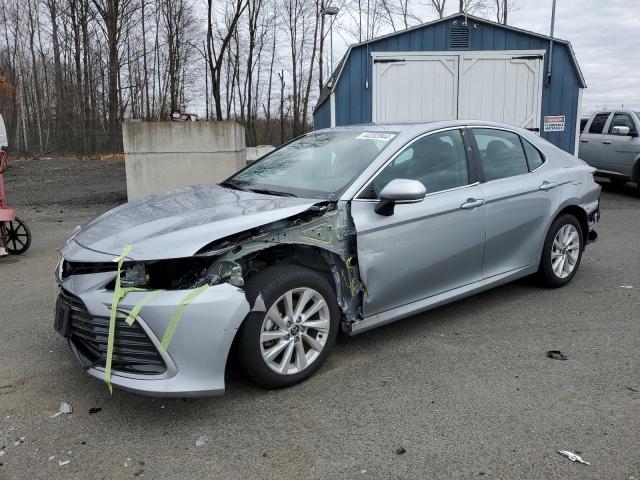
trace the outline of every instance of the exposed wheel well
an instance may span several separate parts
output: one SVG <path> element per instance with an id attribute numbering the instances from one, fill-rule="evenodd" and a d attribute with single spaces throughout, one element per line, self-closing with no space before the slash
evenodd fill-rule
<path id="1" fill-rule="evenodd" d="M 236 260 L 242 267 L 245 284 L 257 273 L 275 265 L 289 264 L 294 265 L 301 265 L 321 273 L 327 280 L 338 296 L 344 296 L 338 293 L 338 286 L 332 271 L 331 261 L 340 266 L 345 263 L 337 254 L 318 247 L 298 244 L 278 244 L 273 246 L 245 256 Z M 238 356 L 238 341 L 239 335 L 235 335 L 227 361 L 227 372 L 236 369 Z"/>
<path id="2" fill-rule="evenodd" d="M 243 264 L 243 271 L 246 282 L 257 273 L 273 265 L 290 264 L 304 266 L 324 274 L 331 285 L 337 292 L 337 287 L 332 271 L 332 262 L 337 265 L 344 264 L 343 260 L 337 255 L 327 250 L 313 246 L 297 244 L 280 244 L 260 251 L 256 253 L 239 259 L 237 262 Z"/>

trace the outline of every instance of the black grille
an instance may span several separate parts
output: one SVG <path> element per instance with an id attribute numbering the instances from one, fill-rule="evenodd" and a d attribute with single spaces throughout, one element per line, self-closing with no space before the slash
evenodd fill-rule
<path id="1" fill-rule="evenodd" d="M 96 273 L 113 272 L 117 272 L 117 264 L 114 262 L 93 262 L 89 263 L 81 262 L 70 262 L 64 259 L 63 263 L 62 274 L 62 278 L 66 278 L 71 275 L 88 274 Z"/>
<path id="2" fill-rule="evenodd" d="M 470 38 L 469 28 L 453 28 L 450 30 L 449 43 L 450 48 L 454 49 L 469 48 Z"/>
<path id="3" fill-rule="evenodd" d="M 130 327 L 121 319 L 117 319 L 116 322 L 113 353 L 112 358 L 112 369 L 125 372 L 150 375 L 161 374 L 166 371 L 166 366 L 161 356 L 141 326 L 134 322 Z M 84 359 L 86 365 L 105 367 L 108 337 L 109 317 L 97 317 L 90 315 L 83 302 L 78 298 L 62 290 L 60 294 L 60 299 L 70 307 L 70 340 Z"/>

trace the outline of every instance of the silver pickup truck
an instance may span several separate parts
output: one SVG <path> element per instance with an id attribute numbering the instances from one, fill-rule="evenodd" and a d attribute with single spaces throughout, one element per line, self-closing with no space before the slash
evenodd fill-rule
<path id="1" fill-rule="evenodd" d="M 635 182 L 640 193 L 640 121 L 640 112 L 625 110 L 595 112 L 583 127 L 580 138 L 578 157 L 597 169 L 597 175 L 609 178 L 612 182 L 619 183 Z"/>

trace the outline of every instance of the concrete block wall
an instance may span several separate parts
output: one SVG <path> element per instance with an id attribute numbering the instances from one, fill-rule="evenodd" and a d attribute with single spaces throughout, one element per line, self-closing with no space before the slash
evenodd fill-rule
<path id="1" fill-rule="evenodd" d="M 247 147 L 246 152 L 246 163 L 249 164 L 267 154 L 275 149 L 275 147 L 271 145 L 259 145 L 255 147 Z"/>
<path id="2" fill-rule="evenodd" d="M 234 122 L 137 122 L 123 124 L 123 138 L 128 199 L 133 200 L 140 197 L 178 187 L 199 184 L 220 182 L 245 166 L 246 158 L 245 130 L 243 126 Z"/>

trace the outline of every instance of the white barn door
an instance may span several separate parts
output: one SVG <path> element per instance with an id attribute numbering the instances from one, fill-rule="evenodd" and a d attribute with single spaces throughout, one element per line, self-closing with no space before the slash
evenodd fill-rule
<path id="1" fill-rule="evenodd" d="M 372 122 L 413 122 L 457 119 L 458 75 L 458 55 L 449 56 L 413 56 L 394 58 L 376 58 L 374 65 L 373 101 Z"/>
<path id="2" fill-rule="evenodd" d="M 539 129 L 543 80 L 543 51 L 527 50 L 515 51 L 511 50 L 445 53 L 409 52 L 373 52 L 374 62 L 372 98 L 372 122 L 420 122 L 437 120 L 470 119 L 493 121 L 535 130 Z"/>
<path id="3" fill-rule="evenodd" d="M 460 64 L 460 77 L 458 99 L 458 119 L 475 119 L 499 122 L 530 129 L 539 129 L 541 104 L 543 59 L 541 55 L 504 54 L 499 52 L 479 52 L 461 55 Z"/>

